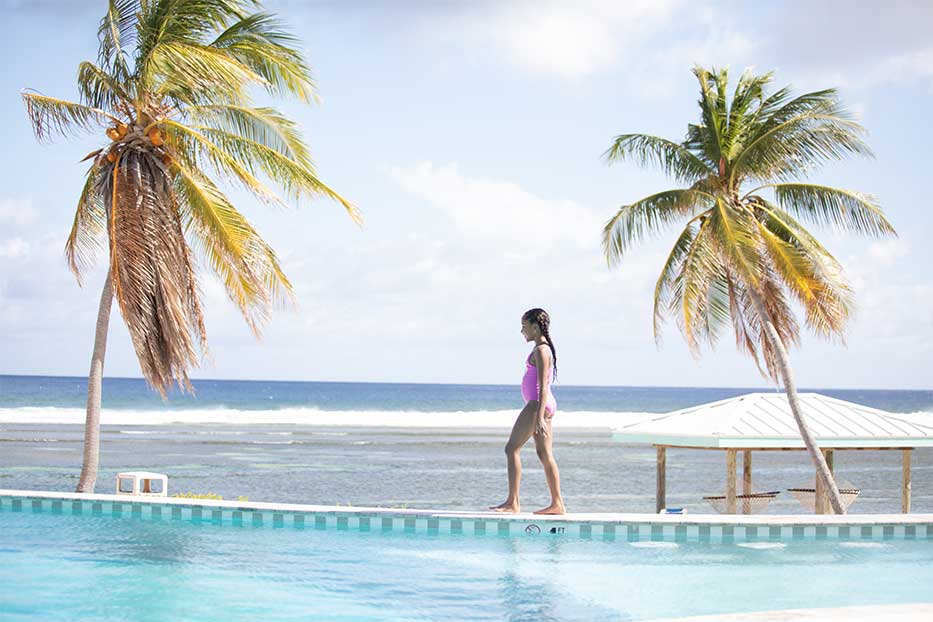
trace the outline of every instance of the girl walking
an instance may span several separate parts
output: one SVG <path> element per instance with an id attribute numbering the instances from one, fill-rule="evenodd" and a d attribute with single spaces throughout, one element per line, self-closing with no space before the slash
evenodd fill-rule
<path id="1" fill-rule="evenodd" d="M 515 423 L 505 450 L 507 459 L 509 492 L 506 502 L 489 508 L 499 512 L 519 513 L 519 488 L 521 477 L 520 450 L 530 437 L 534 437 L 537 456 L 543 465 L 551 497 L 550 505 L 534 513 L 539 514 L 564 514 L 565 510 L 560 490 L 559 473 L 552 451 L 552 422 L 556 409 L 556 402 L 551 391 L 551 384 L 556 363 L 556 351 L 549 333 L 550 316 L 542 309 L 536 308 L 524 312 L 521 321 L 521 333 L 527 342 L 533 342 L 534 347 L 526 362 L 526 368 L 521 387 L 522 395 L 526 403 Z"/>

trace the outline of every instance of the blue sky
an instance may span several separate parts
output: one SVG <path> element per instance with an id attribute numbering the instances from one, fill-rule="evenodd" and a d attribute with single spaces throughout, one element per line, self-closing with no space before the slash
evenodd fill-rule
<path id="1" fill-rule="evenodd" d="M 608 271 L 600 253 L 600 228 L 619 205 L 673 185 L 661 175 L 629 165 L 605 166 L 600 156 L 617 133 L 641 131 L 679 140 L 696 115 L 693 63 L 776 71 L 776 83 L 802 91 L 836 85 L 866 127 L 877 159 L 842 163 L 818 171 L 810 179 L 877 195 L 901 236 L 883 241 L 817 231 L 844 265 L 857 293 L 858 311 L 850 324 L 846 347 L 807 336 L 792 357 L 799 385 L 806 387 L 930 388 L 933 359 L 933 250 L 926 240 L 933 218 L 924 198 L 931 171 L 929 105 L 933 84 L 933 9 L 923 3 L 889 3 L 882 14 L 869 3 L 829 2 L 714 3 L 661 0 L 647 2 L 266 2 L 306 43 L 324 101 L 319 107 L 280 104 L 304 126 L 322 177 L 364 211 L 366 226 L 358 230 L 334 203 L 317 202 L 287 210 L 269 208 L 233 192 L 239 206 L 280 254 L 297 291 L 298 308 L 278 311 L 257 343 L 213 277 L 202 278 L 212 358 L 194 376 L 220 378 L 517 383 L 526 346 L 519 334 L 519 315 L 533 305 L 550 310 L 563 384 L 765 386 L 750 360 L 738 354 L 729 336 L 698 360 L 691 357 L 674 325 L 668 326 L 659 350 L 651 333 L 651 289 L 675 230 L 633 252 L 620 270 Z M 78 161 L 105 137 L 37 144 L 18 96 L 23 87 L 74 99 L 77 62 L 96 57 L 96 30 L 103 2 L 0 2 L 5 34 L 0 95 L 7 145 L 0 155 L 5 180 L 0 192 L 0 373 L 86 375 L 104 266 L 78 288 L 61 254 L 85 168 Z M 139 368 L 118 311 L 114 310 L 106 366 L 108 376 L 139 376 Z"/>

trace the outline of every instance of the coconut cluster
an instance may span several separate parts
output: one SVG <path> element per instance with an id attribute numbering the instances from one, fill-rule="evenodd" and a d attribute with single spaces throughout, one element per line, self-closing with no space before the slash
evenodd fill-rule
<path id="1" fill-rule="evenodd" d="M 171 162 L 171 157 L 164 148 L 165 141 L 161 129 L 156 126 L 149 126 L 148 130 L 143 126 L 136 124 L 131 125 L 123 123 L 119 123 L 114 126 L 107 128 L 105 133 L 113 142 L 106 150 L 106 158 L 108 162 L 114 163 L 121 152 L 128 148 L 135 148 L 155 151 L 166 165 Z"/>

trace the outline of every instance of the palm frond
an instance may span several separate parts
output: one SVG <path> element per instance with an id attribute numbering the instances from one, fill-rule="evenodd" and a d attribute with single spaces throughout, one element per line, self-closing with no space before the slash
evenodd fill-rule
<path id="1" fill-rule="evenodd" d="M 873 153 L 863 139 L 866 130 L 850 118 L 835 100 L 818 100 L 811 108 L 778 123 L 763 123 L 760 131 L 749 139 L 748 143 L 734 159 L 732 167 L 732 179 L 736 181 L 747 178 L 762 180 L 786 180 L 804 175 L 828 161 L 841 160 L 851 155 L 871 157 Z"/>
<path id="2" fill-rule="evenodd" d="M 323 196 L 339 202 L 357 224 L 362 224 L 362 217 L 357 208 L 321 181 L 310 163 L 304 163 L 294 160 L 263 144 L 233 133 L 206 127 L 195 127 L 195 129 L 224 151 L 245 162 L 252 172 L 261 171 L 279 185 L 283 187 L 290 196 L 296 200 L 316 196 Z"/>
<path id="3" fill-rule="evenodd" d="M 185 42 L 160 43 L 150 52 L 141 70 L 140 85 L 145 89 L 160 97 L 170 98 L 188 104 L 194 104 L 217 100 L 236 102 L 248 101 L 248 87 L 255 85 L 268 85 L 267 81 L 251 68 L 223 51 L 213 48 Z"/>
<path id="4" fill-rule="evenodd" d="M 191 264 L 178 210 L 172 198 L 170 183 L 160 160 L 147 152 L 127 150 L 110 167 L 112 174 L 107 176 L 111 200 L 109 213 L 110 261 L 114 292 L 135 349 L 143 374 L 150 386 L 164 397 L 174 380 L 182 390 L 193 391 L 187 370 L 198 365 L 196 343 L 206 344 L 194 271 Z"/>
<path id="5" fill-rule="evenodd" d="M 875 197 L 862 193 L 813 184 L 799 183 L 781 183 L 761 187 L 773 189 L 777 203 L 786 210 L 817 224 L 833 226 L 840 230 L 849 231 L 875 236 L 896 235 L 894 228 L 886 218 Z"/>
<path id="6" fill-rule="evenodd" d="M 718 163 L 724 158 L 726 151 L 724 143 L 724 137 L 726 130 L 727 118 L 723 113 L 725 106 L 725 100 L 719 97 L 718 93 L 723 87 L 721 86 L 722 78 L 721 72 L 711 72 L 701 67 L 697 66 L 692 70 L 700 85 L 700 96 L 698 103 L 701 113 L 701 125 L 690 127 L 696 130 L 694 133 L 688 132 L 688 144 L 691 148 L 701 150 L 709 161 Z"/>
<path id="7" fill-rule="evenodd" d="M 625 160 L 633 160 L 642 165 L 653 165 L 665 173 L 684 183 L 691 183 L 715 172 L 710 167 L 684 146 L 659 137 L 642 134 L 623 134 L 616 137 L 610 147 L 603 155 L 607 162 L 612 163 Z"/>
<path id="8" fill-rule="evenodd" d="M 619 264 L 627 250 L 634 243 L 659 232 L 665 226 L 681 218 L 693 215 L 705 199 L 705 194 L 689 189 L 677 189 L 662 192 L 646 197 L 629 205 L 623 206 L 617 212 L 605 225 L 603 231 L 603 251 L 609 265 L 614 266 Z"/>
<path id="9" fill-rule="evenodd" d="M 758 252 L 755 222 L 746 211 L 731 208 L 723 198 L 718 197 L 710 211 L 710 219 L 714 243 L 722 254 L 723 260 L 727 262 L 730 272 L 750 287 L 756 286 L 761 278 L 760 256 Z"/>
<path id="10" fill-rule="evenodd" d="M 767 376 L 767 371 L 762 366 L 759 354 L 760 335 L 757 334 L 751 324 L 746 311 L 751 305 L 744 287 L 740 282 L 735 279 L 726 271 L 726 279 L 729 298 L 730 314 L 736 339 L 737 348 L 750 356 L 753 360 L 758 370 L 763 376 Z"/>
<path id="11" fill-rule="evenodd" d="M 799 239 L 793 230 L 787 227 L 779 219 L 771 218 L 759 224 L 759 230 L 777 276 L 800 303 L 805 312 L 808 326 L 819 335 L 843 337 L 845 323 L 853 306 L 851 289 L 843 276 L 841 269 L 832 257 L 812 250 L 806 240 Z"/>
<path id="12" fill-rule="evenodd" d="M 286 30 L 280 21 L 268 13 L 256 13 L 233 23 L 212 42 L 211 46 L 225 51 L 264 78 L 271 94 L 290 94 L 307 103 L 318 99 L 315 85 L 308 64 L 297 49 L 301 42 Z"/>
<path id="13" fill-rule="evenodd" d="M 684 259 L 701 227 L 692 219 L 685 227 L 676 241 L 667 258 L 655 286 L 653 300 L 653 331 L 656 342 L 660 346 L 661 336 L 661 326 L 664 322 L 665 316 L 671 309 L 671 298 L 674 282 L 681 269 Z"/>
<path id="14" fill-rule="evenodd" d="M 136 40 L 137 15 L 140 10 L 140 0 L 108 0 L 108 7 L 107 12 L 101 20 L 98 31 L 99 47 L 98 61 L 104 71 L 114 76 L 117 81 L 125 81 L 130 77 L 129 60 L 128 56 Z"/>
<path id="15" fill-rule="evenodd" d="M 85 61 L 79 64 L 78 73 L 78 86 L 83 102 L 91 107 L 103 109 L 119 110 L 128 117 L 132 112 L 132 97 L 125 91 L 124 86 L 118 79 L 92 63 Z"/>
<path id="16" fill-rule="evenodd" d="M 236 155 L 213 141 L 204 133 L 182 123 L 169 119 L 164 119 L 159 124 L 166 132 L 169 140 L 187 161 L 203 163 L 208 162 L 220 173 L 242 183 L 243 187 L 262 200 L 271 203 L 278 203 L 284 205 L 284 202 L 249 170 L 254 163 L 248 160 L 243 164 Z"/>
<path id="17" fill-rule="evenodd" d="M 709 220 L 702 220 L 697 232 L 684 253 L 679 272 L 671 283 L 669 299 L 669 311 L 674 315 L 691 351 L 695 356 L 699 355 L 701 342 L 710 339 L 710 329 L 714 324 L 709 314 L 710 290 L 716 280 L 723 272 L 723 267 L 713 240 L 713 231 Z"/>
<path id="18" fill-rule="evenodd" d="M 105 200 L 102 189 L 100 168 L 94 164 L 87 172 L 85 184 L 80 195 L 72 227 L 66 242 L 65 251 L 67 262 L 80 286 L 82 282 L 82 272 L 93 265 L 97 255 L 102 250 L 107 221 Z"/>
<path id="19" fill-rule="evenodd" d="M 233 206 L 224 194 L 207 178 L 192 168 L 176 163 L 178 195 L 183 198 L 185 208 L 183 212 L 195 246 L 207 259 L 212 269 L 222 281 L 229 298 L 238 308 L 253 332 L 258 338 L 262 327 L 271 315 L 271 305 L 275 302 L 290 302 L 292 298 L 292 287 L 284 273 L 273 250 L 260 237 L 253 227 Z"/>
<path id="20" fill-rule="evenodd" d="M 289 119 L 274 108 L 242 106 L 230 104 L 209 104 L 186 107 L 185 113 L 198 124 L 240 135 L 246 139 L 268 147 L 287 157 L 300 163 L 311 163 L 311 157 L 308 148 L 303 141 L 297 124 Z"/>
<path id="21" fill-rule="evenodd" d="M 54 135 L 68 136 L 79 131 L 90 132 L 98 130 L 111 122 L 116 123 L 121 122 L 116 117 L 102 110 L 74 102 L 50 97 L 31 91 L 23 90 L 21 94 L 36 137 L 40 140 L 50 139 Z"/>

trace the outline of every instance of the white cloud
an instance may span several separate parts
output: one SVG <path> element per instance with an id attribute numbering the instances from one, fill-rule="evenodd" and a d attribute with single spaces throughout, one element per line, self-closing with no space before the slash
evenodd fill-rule
<path id="1" fill-rule="evenodd" d="M 568 200 L 541 198 L 510 181 L 472 178 L 462 175 L 456 162 L 436 167 L 432 162 L 423 162 L 411 167 L 393 167 L 388 173 L 406 192 L 424 199 L 452 219 L 462 234 L 496 239 L 505 242 L 499 250 L 507 256 L 517 251 L 569 242 L 582 247 L 593 247 L 598 244 L 601 222 L 592 211 Z"/>
<path id="2" fill-rule="evenodd" d="M 909 253 L 909 245 L 904 239 L 898 238 L 873 242 L 869 247 L 867 252 L 869 256 L 873 261 L 875 265 L 886 268 L 891 266 L 899 259 L 905 256 Z"/>
<path id="3" fill-rule="evenodd" d="M 533 74 L 551 76 L 567 80 L 576 80 L 616 67 L 638 56 L 635 52 L 639 43 L 665 26 L 673 16 L 676 9 L 684 4 L 684 0 L 632 0 L 626 3 L 589 0 L 571 3 L 548 0 L 536 2 L 499 2 L 491 4 L 467 5 L 466 11 L 453 11 L 431 19 L 425 31 L 432 37 L 442 36 L 464 44 L 471 51 L 490 51 L 496 61 L 504 60 L 514 67 Z"/>
<path id="4" fill-rule="evenodd" d="M 33 207 L 31 199 L 25 198 L 4 197 L 6 198 L 0 198 L 0 225 L 8 224 L 23 227 L 33 224 L 38 218 L 38 211 Z"/>
<path id="5" fill-rule="evenodd" d="M 553 74 L 562 78 L 575 79 L 610 68 L 625 58 L 636 42 L 669 19 L 680 0 L 641 0 L 626 2 L 602 2 L 590 0 L 571 4 L 561 2 L 501 3 L 493 15 L 478 20 L 478 29 L 496 45 L 513 65 L 535 73 Z"/>
<path id="6" fill-rule="evenodd" d="M 21 259 L 28 255 L 30 247 L 29 243 L 18 237 L 0 241 L 0 257 L 10 259 Z"/>

